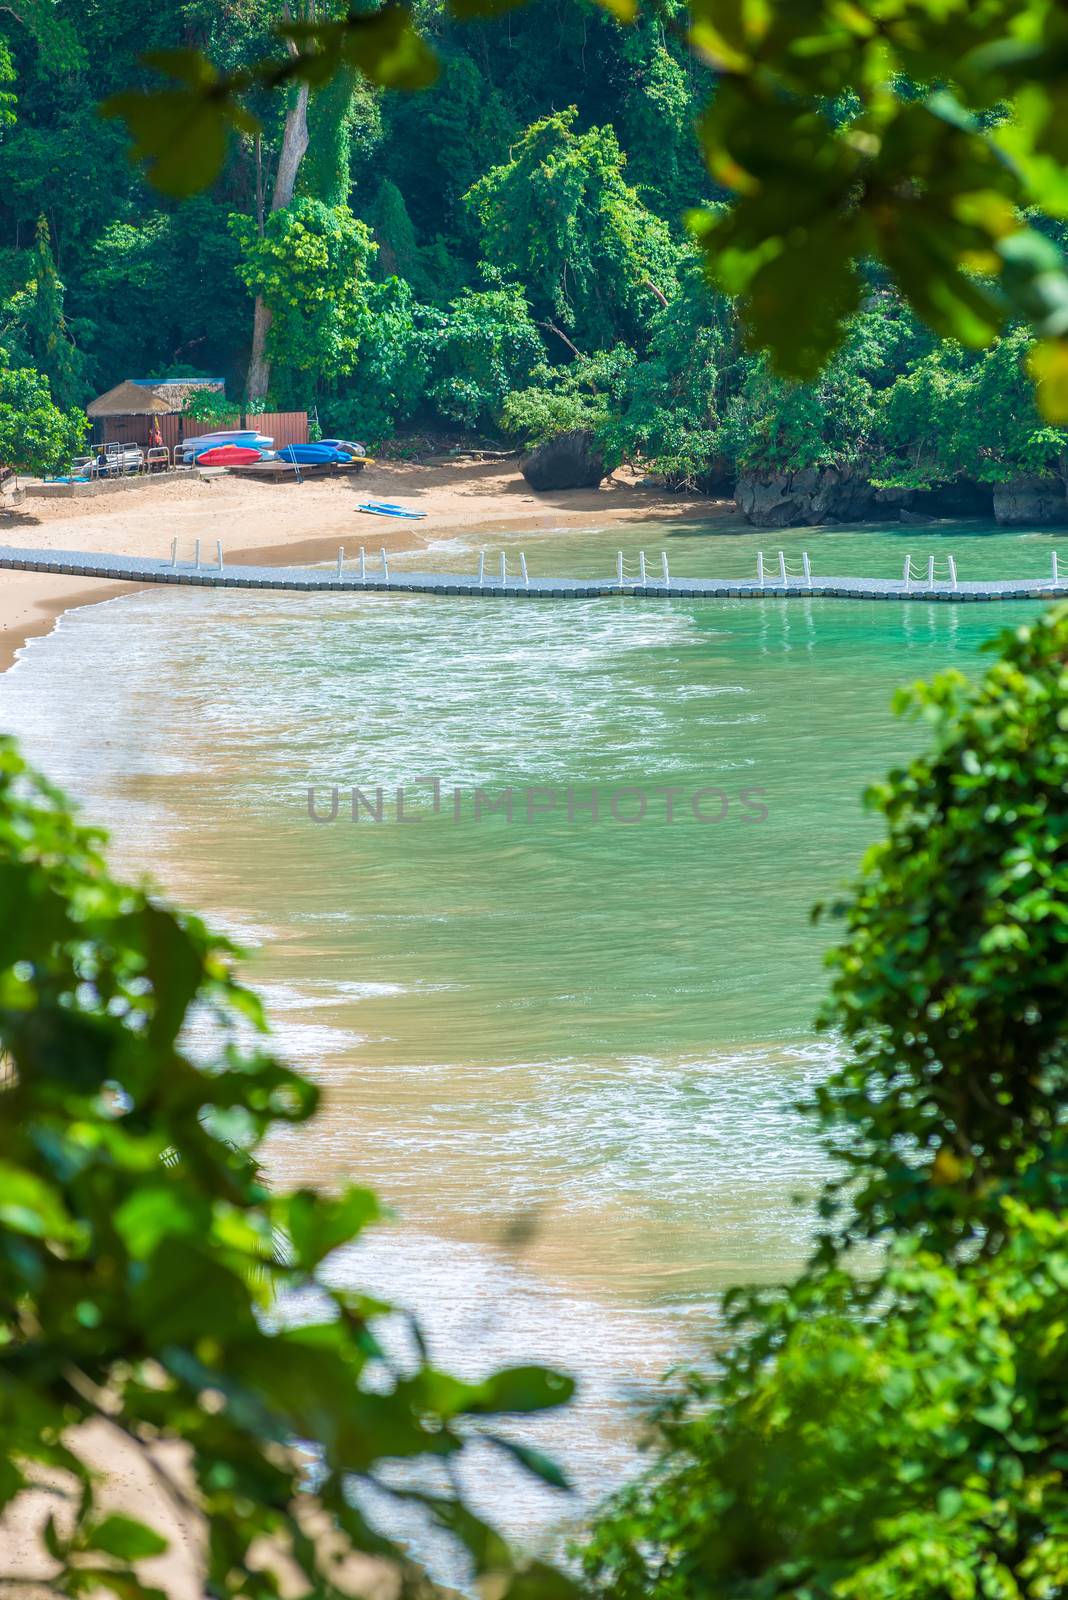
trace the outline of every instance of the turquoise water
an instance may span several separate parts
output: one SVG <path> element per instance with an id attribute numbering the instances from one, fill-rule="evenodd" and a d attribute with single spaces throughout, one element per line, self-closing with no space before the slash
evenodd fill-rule
<path id="1" fill-rule="evenodd" d="M 612 529 L 557 532 L 550 537 L 527 532 L 490 535 L 473 548 L 469 540 L 436 540 L 431 530 L 425 534 L 433 562 L 422 551 L 390 562 L 475 573 L 479 548 L 487 551 L 487 571 L 496 576 L 500 550 L 506 552 L 508 575 L 518 575 L 520 550 L 526 554 L 530 576 L 614 576 L 616 552 L 622 548 L 630 570 L 636 567 L 639 550 L 645 549 L 650 573 L 659 575 L 661 551 L 667 554 L 671 576 L 755 580 L 758 550 L 763 552 L 768 569 L 776 570 L 780 548 L 793 568 L 800 569 L 802 552 L 808 552 L 814 576 L 858 576 L 900 579 L 906 555 L 912 556 L 912 572 L 926 573 L 929 558 L 934 558 L 940 577 L 947 573 L 947 555 L 955 557 L 960 580 L 1049 578 L 1051 550 L 1057 550 L 1062 571 L 1068 569 L 1068 537 L 1065 529 L 1011 530 L 975 523 L 934 522 L 916 527 L 898 523 L 779 530 L 754 529 L 733 518 L 728 521 L 665 524 L 635 521 Z M 368 558 L 373 559 L 373 543 L 367 541 Z"/>
<path id="2" fill-rule="evenodd" d="M 818 1184 L 823 1161 L 792 1103 L 830 1068 L 835 1045 L 813 1034 L 829 931 L 811 926 L 808 908 L 849 880 L 875 826 L 859 802 L 863 787 L 917 748 L 922 732 L 889 716 L 895 686 L 952 665 L 974 672 L 980 643 L 1036 608 L 826 602 L 485 604 L 445 599 L 164 590 L 72 612 L 0 682 L 0 720 L 22 736 L 31 755 L 114 829 L 123 865 L 142 868 L 254 945 L 248 972 L 265 989 L 285 1048 L 325 1087 L 320 1122 L 270 1151 L 279 1178 L 372 1181 L 398 1210 L 397 1225 L 337 1264 L 340 1275 L 413 1303 L 427 1320 L 438 1359 L 474 1371 L 499 1360 L 552 1359 L 582 1375 L 584 1401 L 571 1415 L 534 1424 L 530 1435 L 566 1457 L 585 1495 L 599 1494 L 632 1460 L 624 1399 L 714 1332 L 714 1297 L 727 1283 L 788 1273 L 804 1254 L 810 1215 L 791 1200 Z M 756 548 L 812 551 L 815 570 L 894 575 L 907 545 L 917 557 L 936 539 L 955 552 L 963 577 L 1048 570 L 1048 536 L 919 529 L 762 535 L 642 527 L 541 539 L 534 561 L 530 533 L 490 544 L 527 549 L 532 571 L 610 571 L 615 548 L 669 550 L 673 572 L 746 574 Z M 555 1496 L 475 1474 L 473 1492 L 524 1536 L 560 1518 Z M 352 787 L 382 802 L 383 821 L 351 817 Z M 512 818 L 474 806 L 476 788 L 492 799 L 512 790 Z M 452 542 L 433 562 L 470 566 L 474 552 Z M 309 819 L 309 787 L 321 815 L 339 788 L 337 820 Z M 412 822 L 396 820 L 396 789 L 405 788 Z"/>

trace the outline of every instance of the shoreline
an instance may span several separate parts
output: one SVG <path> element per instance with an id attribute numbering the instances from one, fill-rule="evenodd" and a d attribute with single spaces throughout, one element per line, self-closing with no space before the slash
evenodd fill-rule
<path id="1" fill-rule="evenodd" d="M 373 539 L 390 554 L 420 549 L 430 541 L 423 534 L 536 531 L 540 537 L 596 519 L 609 524 L 648 521 L 740 522 L 734 503 L 640 486 L 624 470 L 594 489 L 534 494 L 513 462 L 425 464 L 383 462 L 368 468 L 357 480 L 312 480 L 300 485 L 251 483 L 222 473 L 216 478 L 163 478 L 127 497 L 120 493 L 84 501 L 26 500 L 17 508 L 0 506 L 0 542 L 50 549 L 79 549 L 160 558 L 169 557 L 172 538 L 188 556 L 199 537 L 208 560 L 220 539 L 227 559 L 274 564 L 328 561 L 343 543 L 354 549 L 360 532 L 367 541 L 369 530 L 353 523 L 354 507 L 364 498 L 400 499 L 428 513 L 428 523 L 376 523 Z M 29 640 L 49 634 L 65 611 L 138 592 L 142 585 L 71 575 L 8 571 L 0 575 L 0 673 L 10 669 Z"/>

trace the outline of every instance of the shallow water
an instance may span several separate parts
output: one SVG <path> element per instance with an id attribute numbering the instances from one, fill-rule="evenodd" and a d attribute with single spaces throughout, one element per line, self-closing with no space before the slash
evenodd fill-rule
<path id="1" fill-rule="evenodd" d="M 424 1314 L 438 1360 L 473 1373 L 498 1360 L 552 1359 L 584 1378 L 584 1402 L 568 1416 L 534 1423 L 530 1435 L 565 1457 L 586 1497 L 602 1492 L 632 1460 L 624 1399 L 714 1333 L 716 1293 L 738 1279 L 780 1277 L 803 1257 L 810 1216 L 791 1196 L 813 1193 L 823 1161 L 792 1103 L 828 1070 L 834 1045 L 812 1033 L 830 928 L 811 926 L 808 908 L 850 878 L 875 826 L 858 799 L 864 786 L 918 747 L 920 731 L 888 713 L 894 687 L 952 664 L 973 672 L 980 643 L 1037 608 L 829 602 L 484 604 L 450 599 L 157 590 L 71 613 L 0 682 L 0 721 L 21 735 L 31 756 L 115 830 L 122 865 L 142 868 L 256 945 L 248 972 L 265 989 L 284 1047 L 324 1086 L 325 1107 L 316 1125 L 272 1146 L 271 1165 L 282 1179 L 371 1181 L 398 1210 L 400 1222 L 336 1263 L 347 1280 L 399 1297 Z M 779 548 L 779 536 L 636 528 L 542 540 L 539 570 L 610 570 L 614 548 L 670 548 L 672 571 L 744 573 L 755 548 Z M 898 533 L 841 530 L 789 536 L 794 550 L 819 548 L 822 570 L 866 574 L 900 571 Z M 962 577 L 1048 570 L 1048 536 L 953 532 Z M 522 1485 L 484 1463 L 472 1490 L 513 1531 L 530 1537 L 561 1516 L 560 1498 Z M 512 790 L 512 819 L 473 798 L 479 787 L 493 801 Z M 912 553 L 949 533 L 907 528 Z M 384 818 L 350 814 L 354 785 Z M 307 790 L 323 816 L 338 786 L 337 820 L 311 821 Z M 472 564 L 454 541 L 433 564 Z M 396 820 L 398 786 L 414 821 Z"/>
<path id="2" fill-rule="evenodd" d="M 912 575 L 925 575 L 931 558 L 940 582 L 948 575 L 948 556 L 954 556 L 959 580 L 1008 579 L 1047 580 L 1051 574 L 1050 552 L 1057 550 L 1063 572 L 1068 564 L 1068 536 L 1065 529 L 1006 529 L 974 522 L 939 521 L 921 525 L 893 523 L 777 530 L 756 529 L 732 520 L 671 523 L 633 522 L 610 529 L 558 530 L 549 537 L 528 532 L 490 535 L 475 544 L 464 538 L 436 539 L 429 524 L 417 524 L 428 550 L 390 557 L 390 565 L 476 573 L 479 549 L 486 552 L 486 572 L 496 577 L 500 553 L 505 553 L 509 578 L 519 577 L 519 552 L 526 554 L 530 576 L 615 577 L 617 551 L 623 550 L 629 576 L 637 573 L 639 552 L 645 550 L 650 577 L 660 576 L 662 553 L 667 555 L 671 577 L 754 580 L 758 574 L 758 551 L 764 554 L 766 570 L 774 576 L 781 549 L 792 571 L 800 571 L 803 552 L 809 555 L 813 575 L 901 579 L 906 555 L 911 556 Z M 365 538 L 368 562 L 377 559 L 372 533 L 361 520 L 355 537 Z M 358 553 L 355 542 L 346 549 L 350 560 Z"/>

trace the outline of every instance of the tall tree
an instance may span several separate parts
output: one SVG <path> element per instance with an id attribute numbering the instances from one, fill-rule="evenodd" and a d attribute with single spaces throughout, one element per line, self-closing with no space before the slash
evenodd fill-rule
<path id="1" fill-rule="evenodd" d="M 624 177 L 625 159 L 611 126 L 576 133 L 577 107 L 535 121 L 519 138 L 508 162 L 492 168 L 470 190 L 466 199 L 481 226 L 484 259 L 526 287 L 538 318 L 563 346 L 588 352 L 640 334 L 649 318 L 674 289 L 679 251 L 663 221 L 646 208 Z"/>
<path id="2" fill-rule="evenodd" d="M 52 250 L 49 223 L 43 213 L 38 219 L 34 251 L 34 285 L 29 307 L 26 331 L 31 363 L 48 377 L 53 396 L 61 407 L 68 407 L 85 398 L 84 361 L 70 333 L 64 311 L 64 286 L 58 276 Z"/>
<path id="3" fill-rule="evenodd" d="M 289 206 L 293 197 L 301 164 L 309 145 L 308 118 L 309 84 L 302 80 L 291 93 L 291 100 L 287 110 L 270 206 L 272 214 Z M 271 365 L 267 353 L 267 342 L 273 319 L 273 312 L 260 292 L 255 298 L 252 343 L 246 386 L 249 400 L 260 400 L 266 396 L 270 383 Z M 290 55 L 296 54 L 296 46 L 290 42 Z M 261 236 L 264 226 L 260 218 Z"/>

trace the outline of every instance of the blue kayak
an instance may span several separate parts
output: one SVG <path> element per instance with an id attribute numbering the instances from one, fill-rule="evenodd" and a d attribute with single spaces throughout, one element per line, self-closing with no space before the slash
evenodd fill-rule
<path id="1" fill-rule="evenodd" d="M 312 465 L 320 464 L 349 463 L 352 455 L 331 445 L 318 443 L 293 444 L 277 450 L 277 459 L 293 464 Z"/>
<path id="2" fill-rule="evenodd" d="M 424 512 L 410 510 L 395 504 L 380 502 L 369 502 L 358 505 L 357 510 L 364 513 L 416 520 L 423 519 L 428 514 Z"/>

